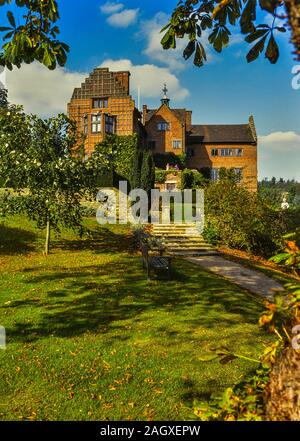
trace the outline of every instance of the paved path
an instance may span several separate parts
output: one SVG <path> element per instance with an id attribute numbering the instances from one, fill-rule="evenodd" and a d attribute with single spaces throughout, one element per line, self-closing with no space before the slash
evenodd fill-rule
<path id="1" fill-rule="evenodd" d="M 238 263 L 226 259 L 220 256 L 200 256 L 198 257 L 190 257 L 185 259 L 191 262 L 228 279 L 232 282 L 257 294 L 266 299 L 272 299 L 273 294 L 284 289 L 278 282 L 258 271 L 245 267 Z"/>

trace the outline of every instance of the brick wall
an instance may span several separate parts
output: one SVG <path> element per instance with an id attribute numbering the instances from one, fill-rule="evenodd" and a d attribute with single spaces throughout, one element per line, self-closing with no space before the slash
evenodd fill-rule
<path id="1" fill-rule="evenodd" d="M 145 126 L 147 134 L 148 141 L 155 141 L 155 148 L 154 153 L 164 153 L 171 152 L 178 155 L 182 154 L 185 150 L 185 126 L 167 106 L 163 105 L 151 119 L 148 123 L 147 121 Z M 159 131 L 157 128 L 158 123 L 162 122 L 166 122 L 170 123 L 170 130 L 164 131 Z M 173 140 L 181 141 L 181 148 L 175 149 L 173 147 Z"/>
<path id="2" fill-rule="evenodd" d="M 110 72 L 108 68 L 97 68 L 85 79 L 80 88 L 74 89 L 73 95 L 71 101 L 68 105 L 68 114 L 71 119 L 76 122 L 77 130 L 79 135 L 84 132 L 84 117 L 88 116 L 88 132 L 85 134 L 86 138 L 84 143 L 85 147 L 85 153 L 90 155 L 93 151 L 96 143 L 102 142 L 106 135 L 105 130 L 104 113 L 116 117 L 116 122 L 115 133 L 118 135 L 131 135 L 136 132 L 143 138 L 144 132 L 139 121 L 139 114 L 135 107 L 135 103 L 130 94 L 130 72 L 126 71 L 114 72 Z M 101 133 L 92 133 L 91 126 L 91 119 L 93 114 L 101 114 Z M 93 103 L 94 99 L 103 99 L 107 100 L 107 107 L 103 108 L 93 108 Z"/>
<path id="3" fill-rule="evenodd" d="M 212 168 L 222 168 L 224 167 L 228 169 L 233 168 L 242 168 L 243 178 L 242 182 L 250 191 L 257 191 L 257 149 L 256 145 L 250 145 L 234 144 L 230 145 L 226 144 L 205 144 L 201 145 L 193 145 L 188 147 L 193 149 L 194 156 L 188 159 L 188 167 L 191 168 L 199 169 L 207 167 Z M 239 148 L 243 149 L 243 156 L 239 157 L 235 156 L 212 156 L 211 149 L 216 149 L 229 148 L 235 149 Z"/>

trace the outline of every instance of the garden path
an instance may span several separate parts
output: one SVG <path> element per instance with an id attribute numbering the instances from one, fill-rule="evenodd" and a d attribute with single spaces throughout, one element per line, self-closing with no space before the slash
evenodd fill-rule
<path id="1" fill-rule="evenodd" d="M 254 293 L 259 295 L 265 299 L 271 300 L 276 292 L 279 292 L 284 290 L 283 286 L 273 279 L 256 270 L 245 267 L 238 263 L 226 259 L 221 256 L 199 256 L 195 257 L 188 257 L 187 260 L 208 270 L 223 277 L 240 286 Z"/>

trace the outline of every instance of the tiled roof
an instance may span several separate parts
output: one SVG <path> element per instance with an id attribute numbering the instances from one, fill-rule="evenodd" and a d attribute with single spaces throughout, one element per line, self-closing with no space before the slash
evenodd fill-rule
<path id="1" fill-rule="evenodd" d="M 121 83 L 118 78 L 118 74 L 123 73 L 124 72 L 110 72 L 108 68 L 96 68 L 85 80 L 82 84 L 80 88 L 75 88 L 74 90 L 72 99 L 84 99 L 107 96 L 108 97 L 125 97 L 129 95 L 129 91 Z"/>
<path id="2" fill-rule="evenodd" d="M 185 123 L 186 111 L 185 109 L 173 109 L 169 108 L 183 124 Z M 148 122 L 150 120 L 157 110 L 155 109 L 148 109 L 147 111 L 146 118 L 146 122 Z"/>
<path id="3" fill-rule="evenodd" d="M 155 113 L 157 111 L 154 109 L 148 109 L 146 115 L 146 121 L 148 122 L 152 117 Z"/>
<path id="4" fill-rule="evenodd" d="M 199 143 L 255 143 L 256 141 L 253 132 L 250 127 L 248 123 L 244 125 L 192 125 L 190 133 L 188 135 L 188 144 Z"/>

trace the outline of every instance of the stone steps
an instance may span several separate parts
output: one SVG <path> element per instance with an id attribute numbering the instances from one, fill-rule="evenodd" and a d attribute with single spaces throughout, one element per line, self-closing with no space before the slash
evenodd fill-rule
<path id="1" fill-rule="evenodd" d="M 186 251 L 185 249 L 181 251 L 171 251 L 170 254 L 175 257 L 177 256 L 180 257 L 188 257 L 211 256 L 215 256 L 219 254 L 217 251 L 213 250 L 199 250 L 194 252 L 190 250 L 187 249 Z"/>
<path id="2" fill-rule="evenodd" d="M 152 226 L 152 235 L 163 242 L 166 248 L 166 252 L 171 255 L 180 257 L 195 256 L 214 255 L 218 254 L 211 245 L 207 244 L 197 229 L 195 224 L 156 224 Z"/>
<path id="3" fill-rule="evenodd" d="M 175 238 L 173 239 L 180 238 L 190 238 L 194 239 L 201 238 L 201 235 L 197 232 L 165 232 L 158 231 L 160 232 L 153 231 L 153 233 L 155 236 L 166 237 Z"/>

